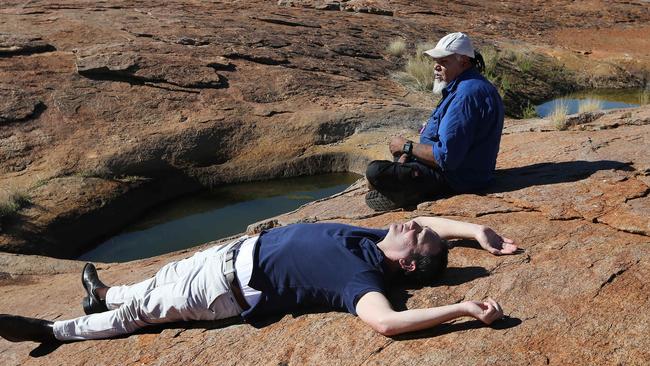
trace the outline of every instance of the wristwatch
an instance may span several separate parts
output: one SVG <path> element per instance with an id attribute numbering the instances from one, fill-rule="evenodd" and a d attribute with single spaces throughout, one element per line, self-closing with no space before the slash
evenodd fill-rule
<path id="1" fill-rule="evenodd" d="M 403 146 L 402 150 L 404 154 L 405 154 L 409 157 L 413 156 L 412 155 L 413 149 L 413 141 L 408 140 Z"/>

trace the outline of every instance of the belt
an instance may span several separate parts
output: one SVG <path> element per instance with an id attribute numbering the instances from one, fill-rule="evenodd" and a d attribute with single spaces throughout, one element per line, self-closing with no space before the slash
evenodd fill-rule
<path id="1" fill-rule="evenodd" d="M 248 237 L 244 237 L 230 247 L 226 255 L 224 270 L 224 274 L 226 281 L 229 285 L 233 296 L 236 301 L 242 310 L 248 310 L 250 307 L 243 294 L 237 278 L 235 267 L 234 265 L 236 257 L 237 252 L 240 246 L 244 241 Z"/>

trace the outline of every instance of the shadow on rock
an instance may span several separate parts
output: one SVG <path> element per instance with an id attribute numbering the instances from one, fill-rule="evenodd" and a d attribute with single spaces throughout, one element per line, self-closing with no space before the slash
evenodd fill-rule
<path id="1" fill-rule="evenodd" d="M 442 324 L 430 329 L 391 337 L 397 341 L 436 337 L 455 332 L 482 328 L 489 326 L 478 320 L 464 321 L 466 322 L 448 323 Z M 489 327 L 494 329 L 501 330 L 512 328 L 522 324 L 522 319 L 506 316 L 505 317 L 492 323 Z"/>
<path id="2" fill-rule="evenodd" d="M 231 318 L 209 321 L 198 321 L 178 322 L 159 324 L 145 327 L 132 334 L 158 334 L 167 329 L 178 329 L 181 331 L 192 329 L 200 329 L 209 330 L 225 328 L 237 324 L 244 324 L 243 320 L 239 317 L 231 317 Z M 125 338 L 131 335 L 129 334 L 119 338 Z"/>
<path id="3" fill-rule="evenodd" d="M 479 250 L 483 251 L 484 250 L 476 240 L 464 239 L 458 239 L 460 240 L 456 240 L 448 241 L 449 248 L 460 247 L 470 248 Z M 526 253 L 524 248 L 519 248 L 512 254 L 515 255 Z"/>
<path id="4" fill-rule="evenodd" d="M 445 272 L 444 277 L 438 282 L 437 286 L 456 286 L 468 282 L 470 282 L 476 279 L 489 276 L 490 272 L 483 267 L 477 266 L 470 266 L 468 267 L 451 267 L 446 269 Z"/>
<path id="5" fill-rule="evenodd" d="M 473 266 L 467 267 L 450 267 L 446 269 L 443 277 L 431 284 L 431 287 L 444 286 L 455 286 L 466 282 L 470 282 L 476 279 L 487 276 L 490 274 L 484 267 Z M 404 281 L 397 279 L 394 283 L 389 286 L 388 298 L 391 304 L 396 311 L 402 311 L 407 310 L 407 302 L 409 298 L 413 296 L 408 290 L 418 290 L 424 287 L 411 282 Z"/>
<path id="6" fill-rule="evenodd" d="M 495 174 L 495 183 L 484 193 L 500 193 L 514 191 L 532 186 L 552 184 L 577 181 L 588 177 L 600 170 L 614 170 L 633 171 L 631 164 L 617 161 L 605 160 L 598 161 L 574 161 L 554 163 L 540 163 L 527 166 L 497 170 Z"/>
<path id="7" fill-rule="evenodd" d="M 30 356 L 36 358 L 42 357 L 48 355 L 54 351 L 61 346 L 65 342 L 53 342 L 51 343 L 42 343 L 40 344 L 29 353 Z"/>

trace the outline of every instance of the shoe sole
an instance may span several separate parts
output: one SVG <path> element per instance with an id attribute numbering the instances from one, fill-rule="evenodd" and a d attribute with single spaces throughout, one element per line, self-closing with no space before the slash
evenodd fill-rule
<path id="1" fill-rule="evenodd" d="M 367 206 L 376 211 L 388 211 L 393 210 L 399 208 L 397 204 L 382 194 L 378 191 L 372 190 L 366 194 L 365 199 Z"/>

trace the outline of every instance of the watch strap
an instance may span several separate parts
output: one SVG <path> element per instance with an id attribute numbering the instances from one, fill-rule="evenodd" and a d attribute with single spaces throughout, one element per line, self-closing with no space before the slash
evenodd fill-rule
<path id="1" fill-rule="evenodd" d="M 409 157 L 412 156 L 413 148 L 413 141 L 408 140 L 403 146 L 403 150 L 402 148 L 403 153 L 407 154 Z"/>

